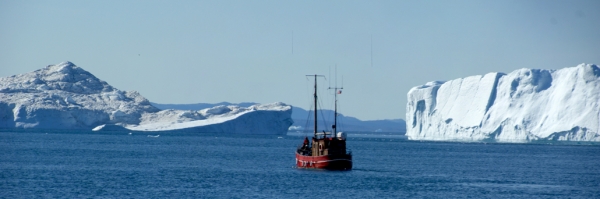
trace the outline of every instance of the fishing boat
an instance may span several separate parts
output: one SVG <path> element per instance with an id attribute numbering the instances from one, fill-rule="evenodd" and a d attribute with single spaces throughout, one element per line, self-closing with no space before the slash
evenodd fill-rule
<path id="1" fill-rule="evenodd" d="M 334 122 L 332 126 L 332 132 L 318 132 L 317 127 L 317 77 L 322 75 L 306 75 L 314 77 L 314 133 L 312 139 L 305 137 L 303 143 L 297 148 L 295 156 L 296 156 L 296 164 L 297 168 L 312 169 L 337 170 L 352 170 L 352 156 L 351 152 L 347 152 L 346 145 L 346 134 L 342 132 L 337 132 L 337 95 L 342 93 L 336 86 L 335 99 Z"/>

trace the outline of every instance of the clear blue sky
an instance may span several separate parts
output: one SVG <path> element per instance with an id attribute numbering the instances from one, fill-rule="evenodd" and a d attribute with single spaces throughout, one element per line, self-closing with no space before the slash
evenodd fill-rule
<path id="1" fill-rule="evenodd" d="M 0 77 L 28 72 L 64 61 L 72 62 L 121 90 L 136 90 L 151 101 L 159 103 L 183 103 L 250 102 L 267 103 L 279 101 L 305 108 L 310 107 L 311 82 L 304 75 L 315 74 L 331 75 L 321 86 L 326 87 L 337 64 L 339 87 L 343 75 L 344 91 L 340 98 L 341 113 L 365 120 L 405 118 L 406 94 L 410 88 L 436 80 L 447 80 L 493 72 L 508 72 L 521 68 L 558 69 L 584 63 L 600 64 L 600 1 L 535 0 L 411 1 L 394 0 L 388 1 L 174 1 L 119 0 L 115 1 L 12 1 L 0 0 Z M 322 89 L 323 105 L 332 108 L 332 96 Z"/>

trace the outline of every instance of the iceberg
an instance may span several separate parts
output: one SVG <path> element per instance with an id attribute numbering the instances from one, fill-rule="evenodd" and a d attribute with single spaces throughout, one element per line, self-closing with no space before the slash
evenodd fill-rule
<path id="1" fill-rule="evenodd" d="M 363 132 L 391 132 L 403 134 L 406 132 L 406 122 L 402 119 L 395 119 L 375 120 L 363 121 L 351 116 L 344 115 L 338 112 L 338 127 L 344 131 Z M 214 104 L 206 103 L 184 104 L 162 104 L 149 102 L 154 106 L 160 109 L 192 110 L 201 110 L 206 108 L 219 106 L 222 105 L 234 105 L 244 107 L 249 107 L 258 103 L 250 102 L 236 103 L 222 102 Z M 287 129 L 290 131 L 313 131 L 313 126 L 307 119 L 307 115 L 310 115 L 308 111 L 302 108 L 296 106 L 292 106 L 292 115 L 291 117 L 294 123 Z M 331 127 L 334 111 L 332 110 L 322 109 L 319 111 L 323 114 L 319 118 L 318 129 L 327 129 Z"/>
<path id="2" fill-rule="evenodd" d="M 283 103 L 279 102 L 268 104 L 257 104 L 249 107 L 229 106 L 220 106 L 204 109 L 198 111 L 184 110 L 174 110 L 170 109 L 154 113 L 143 113 L 140 124 L 134 125 L 127 125 L 125 128 L 136 131 L 171 131 L 175 130 L 179 131 L 200 132 L 250 134 L 277 134 L 281 135 L 286 134 L 288 129 L 293 123 L 291 117 L 292 107 Z"/>
<path id="3" fill-rule="evenodd" d="M 145 98 L 135 91 L 122 91 L 115 88 L 74 64 L 70 62 L 65 62 L 53 65 L 28 73 L 0 78 L 0 128 L 7 129 L 78 129 L 100 131 L 181 131 L 227 133 L 270 134 L 285 134 L 293 122 L 291 115 L 292 110 L 290 106 L 280 102 L 269 104 L 257 104 L 249 107 L 227 106 L 219 106 L 196 111 L 174 110 L 161 110 L 155 107 Z"/>
<path id="4" fill-rule="evenodd" d="M 501 73 L 491 73 L 446 81 L 436 81 L 412 88 L 407 95 L 406 117 L 407 131 L 406 135 L 412 140 L 477 141 L 511 142 L 552 141 L 600 141 L 600 69 L 597 65 L 589 64 L 581 64 L 577 66 L 555 70 L 531 69 L 523 68 L 507 74 Z"/>

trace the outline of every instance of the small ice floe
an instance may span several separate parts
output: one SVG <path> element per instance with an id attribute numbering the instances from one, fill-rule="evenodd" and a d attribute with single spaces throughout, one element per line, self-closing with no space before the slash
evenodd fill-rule
<path id="1" fill-rule="evenodd" d="M 282 139 L 284 137 L 277 137 L 278 139 Z"/>
<path id="2" fill-rule="evenodd" d="M 128 135 L 132 135 L 132 132 L 129 132 Z"/>
<path id="3" fill-rule="evenodd" d="M 148 136 L 146 137 L 157 138 L 161 135 L 146 135 Z"/>

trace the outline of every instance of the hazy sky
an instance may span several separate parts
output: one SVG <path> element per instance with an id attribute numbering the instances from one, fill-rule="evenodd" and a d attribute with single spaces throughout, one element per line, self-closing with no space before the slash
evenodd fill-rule
<path id="1" fill-rule="evenodd" d="M 340 112 L 364 120 L 405 118 L 406 95 L 410 88 L 436 80 L 447 80 L 493 72 L 509 72 L 521 68 L 558 69 L 584 63 L 600 64 L 600 1 L 553 0 L 491 0 L 455 1 L 451 0 L 333 1 L 149 1 L 145 0 L 91 1 L 12 1 L 0 0 L 0 76 L 4 77 L 28 72 L 69 60 L 120 90 L 136 90 L 151 101 L 159 103 L 185 103 L 248 102 L 269 103 L 278 101 L 309 109 L 313 82 L 306 78 L 307 74 L 320 74 L 331 77 L 320 80 L 322 104 L 332 110 L 332 95 L 325 88 L 334 85 L 333 72 L 337 64 L 338 86 L 343 82 L 344 92 L 340 97 Z"/>

